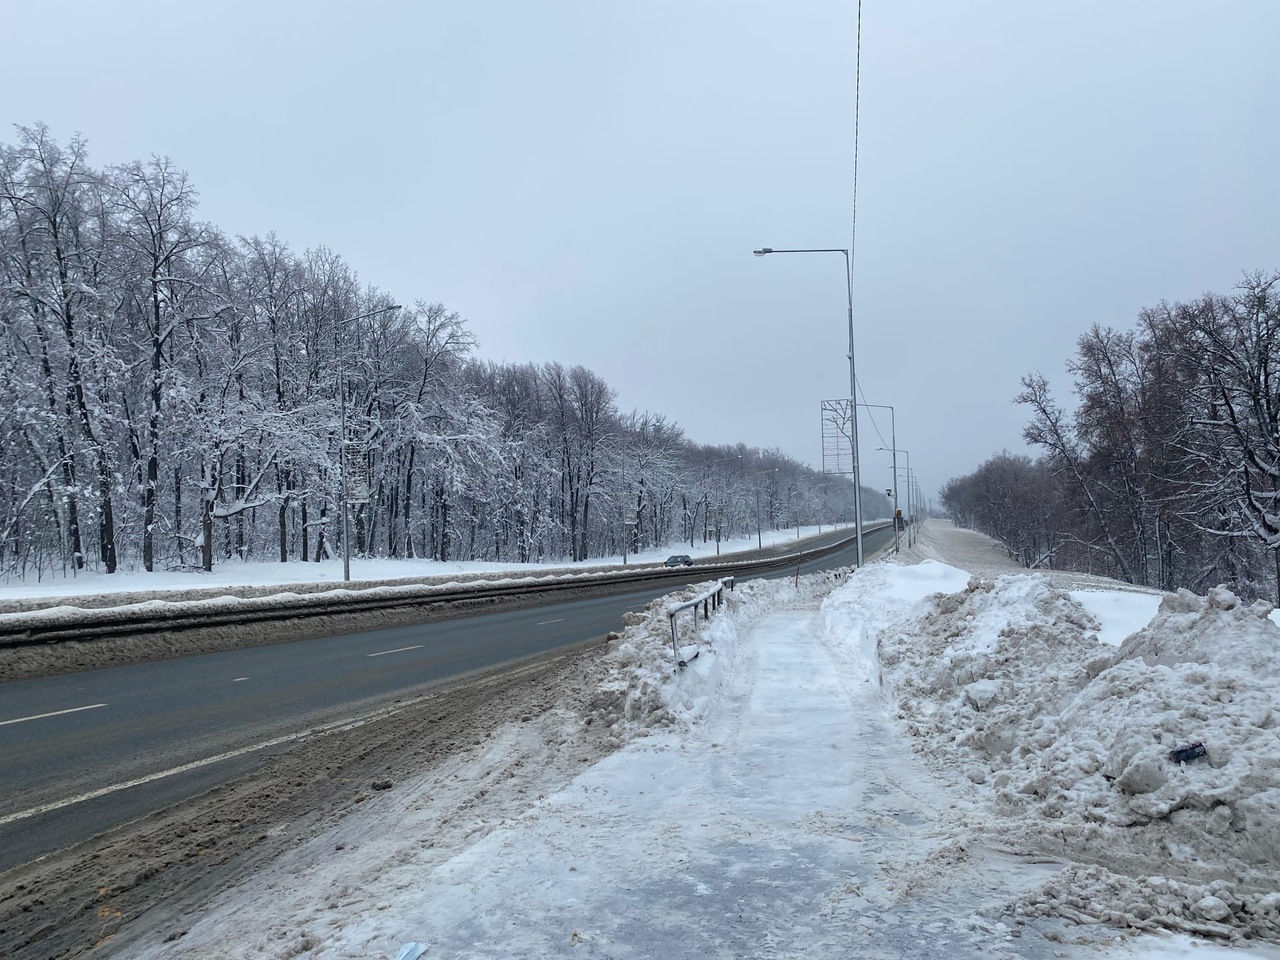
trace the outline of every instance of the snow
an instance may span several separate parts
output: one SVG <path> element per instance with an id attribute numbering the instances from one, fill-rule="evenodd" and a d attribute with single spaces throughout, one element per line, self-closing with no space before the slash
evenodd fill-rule
<path id="1" fill-rule="evenodd" d="M 112 575 L 82 571 L 71 577 L 0 581 L 0 602 L 39 597 L 78 596 L 93 594 L 249 586 L 295 585 L 302 583 L 343 583 L 341 557 L 317 562 L 231 561 L 216 563 L 211 573 L 196 569 L 166 571 L 122 570 Z M 527 564 L 478 561 L 437 561 L 422 559 L 352 557 L 351 564 L 352 579 L 363 581 L 379 581 L 413 577 L 447 577 L 462 574 L 487 574 L 502 573 L 521 575 L 550 570 L 569 572 L 623 564 L 623 558 L 618 555 L 574 563 L 563 560 Z M 678 543 L 628 556 L 627 565 L 663 562 L 670 555 L 680 553 L 700 558 L 717 556 L 716 543 Z M 796 528 L 762 532 L 759 540 L 764 547 L 785 546 L 797 540 Z M 721 541 L 720 554 L 757 550 L 757 537 Z M 836 529 L 829 525 L 800 527 L 801 538 Z"/>
<path id="2" fill-rule="evenodd" d="M 1074 590 L 1069 592 L 1069 596 L 1100 623 L 1097 634 L 1099 641 L 1110 646 L 1118 646 L 1125 638 L 1146 626 L 1156 614 L 1162 599 L 1161 595 L 1126 591 Z"/>
<path id="3" fill-rule="evenodd" d="M 1246 606 L 1224 591 L 1153 598 L 1126 590 L 1070 592 L 1035 574 L 980 580 L 944 561 L 949 531 L 941 530 L 898 562 L 873 564 L 851 576 L 740 583 L 710 622 L 681 617 L 678 649 L 700 653 L 684 671 L 675 667 L 666 609 L 704 590 L 697 584 L 633 614 L 601 660 L 597 693 L 586 716 L 555 709 L 535 723 L 511 725 L 470 751 L 368 802 L 330 831 L 217 898 L 174 944 L 157 935 L 129 952 L 136 957 L 395 957 L 404 944 L 421 940 L 430 956 L 509 957 L 1158 957 L 1280 960 L 1280 949 L 1254 940 L 1247 954 L 1240 937 L 1280 938 L 1280 895 L 1276 891 L 1280 749 L 1274 725 L 1280 634 L 1265 604 Z M 576 772 L 548 760 L 547 745 L 572 743 L 586 724 L 619 748 Z M 1209 757 L 1177 767 L 1165 753 L 1187 739 L 1204 739 Z"/>
<path id="4" fill-rule="evenodd" d="M 1280 706 L 1280 636 L 1267 603 L 1245 605 L 1223 588 L 1202 599 L 1186 592 L 1163 597 L 1151 622 L 1142 624 L 1151 603 L 1120 592 L 1085 597 L 1092 611 L 1039 575 L 1006 575 L 994 580 L 973 580 L 962 592 L 932 597 L 896 615 L 873 598 L 899 577 L 893 566 L 880 566 L 860 580 L 872 590 L 839 590 L 824 603 L 824 618 L 833 625 L 865 621 L 878 624 L 873 659 L 863 671 L 878 680 L 930 766 L 971 782 L 996 815 L 978 834 L 1013 848 L 1065 858 L 1075 863 L 1018 905 L 1028 915 L 1070 916 L 1140 929 L 1197 930 L 1274 937 L 1280 932 L 1280 913 L 1272 900 L 1280 851 L 1280 743 L 1274 730 Z M 1168 756 L 1172 748 L 1202 740 L 1209 751 L 1205 759 L 1176 765 Z M 870 646 L 860 633 L 846 642 L 865 659 Z M 1111 641 L 1138 624 L 1141 628 L 1114 648 L 1098 638 Z"/>

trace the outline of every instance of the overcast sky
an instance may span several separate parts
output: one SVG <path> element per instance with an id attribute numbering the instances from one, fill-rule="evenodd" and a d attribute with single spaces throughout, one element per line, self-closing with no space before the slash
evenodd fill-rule
<path id="1" fill-rule="evenodd" d="M 619 406 L 666 413 L 698 441 L 774 447 L 821 467 L 819 401 L 847 395 L 845 290 L 840 256 L 751 256 L 753 247 L 848 247 L 851 229 L 856 1 L 482 2 L 168 2 L 0 0 L 0 123 L 9 142 L 13 125 L 44 121 L 61 142 L 83 133 L 95 166 L 165 154 L 190 172 L 201 195 L 201 215 L 232 235 L 275 232 L 297 250 L 324 244 L 402 302 L 440 299 L 468 319 L 485 358 L 588 365 L 617 388 Z M 865 0 L 855 310 L 858 376 L 868 402 L 896 406 L 898 439 L 929 492 L 1003 448 L 1021 451 L 1024 414 L 1010 403 L 1023 372 L 1042 370 L 1070 401 L 1063 365 L 1079 335 L 1094 322 L 1126 328 L 1143 306 L 1233 287 L 1244 270 L 1280 268 L 1279 3 L 1272 0 L 1088 2 Z M 871 487 L 890 484 L 889 455 L 863 419 L 863 479 Z"/>

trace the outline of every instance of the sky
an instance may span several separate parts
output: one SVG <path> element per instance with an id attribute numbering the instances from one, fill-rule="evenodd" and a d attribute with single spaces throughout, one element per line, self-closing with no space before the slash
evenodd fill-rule
<path id="1" fill-rule="evenodd" d="M 200 215 L 230 235 L 276 234 L 298 251 L 323 244 L 400 302 L 441 301 L 467 318 L 483 359 L 584 364 L 616 388 L 619 407 L 664 413 L 697 442 L 772 447 L 821 468 L 821 400 L 848 396 L 846 289 L 840 254 L 752 257 L 754 247 L 849 247 L 853 239 L 856 3 L 821 0 L 648 0 L 644 3 L 494 0 L 338 3 L 327 0 L 196 3 L 0 0 L 0 137 L 39 120 L 61 141 L 82 133 L 98 167 L 163 154 L 188 171 L 200 193 Z M 1244 271 L 1280 269 L 1279 63 L 1280 5 L 1272 0 L 1072 0 L 865 0 L 863 7 L 854 305 L 855 359 L 863 400 L 893 407 L 897 438 L 927 494 L 1003 449 L 1021 451 L 1025 413 L 1011 402 L 1025 373 L 1043 371 L 1064 403 L 1073 401 L 1064 363 L 1091 324 L 1128 328 L 1142 307 L 1232 288 Z M 862 481 L 872 488 L 891 484 L 888 411 L 861 424 Z"/>

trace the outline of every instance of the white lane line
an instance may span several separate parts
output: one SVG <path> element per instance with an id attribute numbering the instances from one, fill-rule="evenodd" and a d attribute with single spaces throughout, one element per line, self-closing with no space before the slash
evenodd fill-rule
<path id="1" fill-rule="evenodd" d="M 372 714 L 365 717 L 333 723 L 297 733 L 286 735 L 184 764 L 125 782 L 112 785 L 0 817 L 0 828 L 11 823 L 58 810 L 63 808 L 197 769 L 209 765 L 261 750 L 303 739 L 314 734 L 346 730 L 362 725 L 377 714 Z"/>
<path id="2" fill-rule="evenodd" d="M 534 625 L 545 625 L 563 622 L 565 618 L 560 618 L 558 619 L 550 620 L 537 623 Z"/>
<path id="3" fill-rule="evenodd" d="M 423 648 L 423 644 L 416 645 L 368 654 L 367 657 L 374 657 Z"/>
<path id="4" fill-rule="evenodd" d="M 246 677 L 240 677 L 238 678 L 234 678 L 231 682 L 241 682 L 246 681 L 250 678 Z"/>
<path id="5" fill-rule="evenodd" d="M 253 745 L 195 761 L 126 782 L 117 784 L 0 817 L 0 827 L 22 820 L 192 770 L 218 762 L 271 747 L 304 739 L 313 735 L 350 730 L 381 718 L 392 716 L 417 705 L 435 699 L 441 693 L 434 691 L 407 700 L 393 707 L 374 711 L 359 717 L 318 726 L 309 730 L 276 738 Z M 551 659 L 499 672 L 480 681 L 477 686 L 485 687 L 537 670 L 552 662 L 559 662 L 567 657 L 560 656 Z"/>
<path id="6" fill-rule="evenodd" d="M 108 704 L 102 703 L 89 705 L 30 716 L 0 721 L 0 726 L 57 716 L 105 707 Z"/>

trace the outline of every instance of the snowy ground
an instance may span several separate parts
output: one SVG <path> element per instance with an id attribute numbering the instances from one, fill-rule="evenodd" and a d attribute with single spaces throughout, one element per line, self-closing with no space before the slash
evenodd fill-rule
<path id="1" fill-rule="evenodd" d="M 396 957 L 404 943 L 420 941 L 430 957 L 1097 957 L 1280 958 L 1273 945 L 1242 946 L 1242 936 L 1280 937 L 1280 895 L 1275 894 L 1277 742 L 1274 727 L 1276 629 L 1262 608 L 1180 596 L 1158 614 L 1160 628 L 1114 646 L 1132 626 L 1145 626 L 1160 598 L 1129 591 L 1069 594 L 1034 576 L 971 584 L 968 571 L 936 561 L 983 549 L 963 532 L 933 523 L 904 563 L 878 563 L 844 580 L 824 576 L 743 584 L 718 617 L 696 629 L 686 616 L 678 642 L 690 668 L 675 670 L 663 601 L 634 616 L 600 665 L 596 706 L 585 716 L 562 710 L 496 731 L 483 745 L 368 801 L 338 826 L 215 901 L 187 926 L 121 945 L 132 958 Z M 598 723 L 621 747 L 568 780 L 539 766 L 531 735 L 569 739 Z M 1211 757 L 1183 767 L 1160 766 L 1163 749 L 1190 731 L 1203 732 Z M 1213 658 L 1221 645 L 1249 655 L 1238 670 Z"/>
<path id="2" fill-rule="evenodd" d="M 123 570 L 111 575 L 89 572 L 65 576 L 44 576 L 40 579 L 0 579 L 0 602 L 27 598 L 218 587 L 287 585 L 301 583 L 343 582 L 343 561 L 339 558 L 317 562 L 231 561 L 216 564 L 211 573 L 196 569 L 164 571 Z M 424 559 L 352 558 L 351 571 L 353 580 L 379 581 L 413 577 L 448 577 L 463 574 L 510 573 L 524 575 L 543 570 L 577 570 L 623 564 L 622 556 L 601 557 L 574 564 L 564 561 L 525 564 L 472 561 L 443 562 Z M 627 556 L 627 564 L 660 563 L 672 554 L 685 554 L 697 558 L 717 556 L 717 544 L 713 541 L 704 543 L 699 538 L 693 547 L 684 542 Z M 784 546 L 798 540 L 796 527 L 762 532 L 760 536 L 721 541 L 719 554 L 757 550 L 759 542 L 763 547 Z M 800 537 L 807 537 L 837 529 L 831 525 L 799 527 Z"/>

